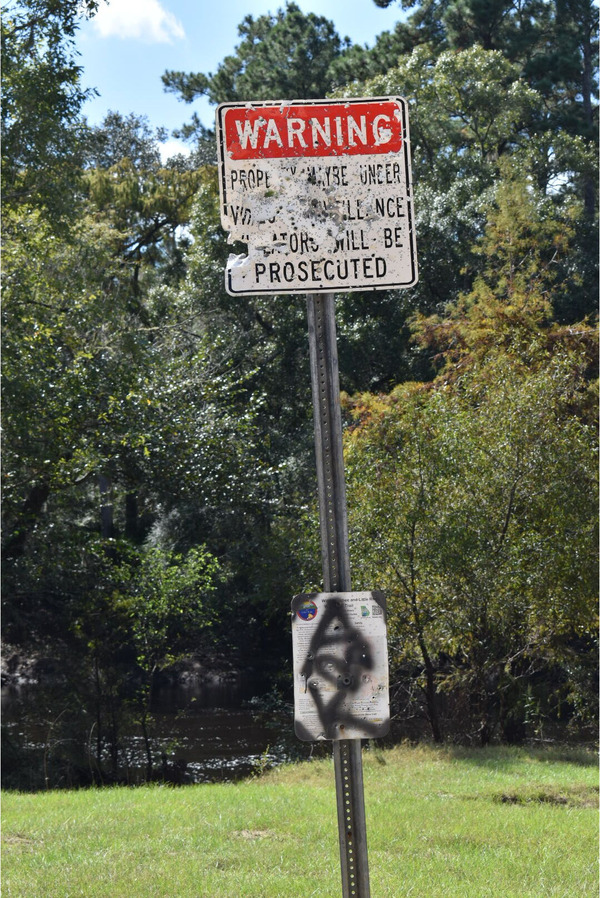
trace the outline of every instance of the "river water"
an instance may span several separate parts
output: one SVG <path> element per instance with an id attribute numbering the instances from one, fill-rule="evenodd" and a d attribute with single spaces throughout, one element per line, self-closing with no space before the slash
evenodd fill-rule
<path id="1" fill-rule="evenodd" d="M 307 754 L 307 746 L 296 739 L 293 732 L 293 720 L 290 712 L 258 710 L 252 698 L 251 686 L 238 681 L 214 680 L 206 683 L 193 683 L 161 688 L 154 697 L 152 709 L 152 732 L 155 769 L 159 778 L 162 772 L 175 781 L 190 783 L 235 780 L 267 768 Z M 31 724 L 27 710 L 28 696 L 33 694 L 35 687 L 2 687 L 2 722 L 8 745 L 17 745 L 30 751 L 32 762 L 39 763 L 48 745 L 51 753 L 60 750 L 57 727 L 50 731 L 50 714 L 44 723 Z M 122 755 L 127 758 L 127 778 L 133 782 L 142 780 L 145 775 L 146 757 L 141 733 L 134 730 L 124 734 Z M 4 757 L 8 763 L 10 754 L 9 750 Z"/>
<path id="2" fill-rule="evenodd" d="M 240 683 L 219 681 L 202 686 L 193 685 L 164 688 L 157 693 L 153 706 L 153 716 L 158 739 L 164 743 L 171 739 L 177 747 L 173 753 L 175 759 L 182 758 L 187 762 L 186 772 L 194 782 L 237 779 L 267 766 L 271 766 L 289 760 L 294 750 L 293 719 L 286 714 L 255 710 L 251 706 L 247 692 Z"/>

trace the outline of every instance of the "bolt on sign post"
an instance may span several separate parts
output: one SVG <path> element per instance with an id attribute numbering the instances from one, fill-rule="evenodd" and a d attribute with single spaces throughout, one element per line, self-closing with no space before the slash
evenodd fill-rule
<path id="1" fill-rule="evenodd" d="M 332 100 L 264 101 L 220 104 L 216 117 L 222 226 L 229 232 L 228 243 L 246 243 L 248 252 L 230 255 L 225 274 L 226 291 L 232 295 L 305 293 L 307 302 L 324 592 L 296 596 L 292 602 L 292 635 L 294 659 L 295 732 L 307 741 L 327 739 L 333 742 L 343 898 L 370 897 L 361 749 L 361 739 L 384 736 L 389 727 L 389 710 L 385 600 L 382 592 L 351 592 L 334 299 L 334 292 L 408 288 L 418 281 L 411 184 L 408 109 L 403 97 Z"/>

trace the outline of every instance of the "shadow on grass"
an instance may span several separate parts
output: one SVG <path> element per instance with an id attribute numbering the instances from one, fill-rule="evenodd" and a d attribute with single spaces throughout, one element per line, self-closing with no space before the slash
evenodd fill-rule
<path id="1" fill-rule="evenodd" d="M 588 786 L 582 785 L 557 788 L 548 786 L 542 787 L 526 787 L 516 790 L 505 791 L 492 796 L 492 800 L 497 803 L 517 805 L 538 804 L 550 804 L 556 806 L 576 808 L 597 808 L 599 801 L 599 787 Z"/>
<path id="2" fill-rule="evenodd" d="M 460 746 L 446 746 L 444 750 L 450 759 L 483 767 L 509 771 L 513 767 L 518 765 L 527 760 L 539 763 L 566 763 L 584 767 L 598 767 L 598 752 L 594 749 L 587 747 L 563 746 L 525 747 L 499 746 L 487 746 L 483 748 L 476 748 Z"/>

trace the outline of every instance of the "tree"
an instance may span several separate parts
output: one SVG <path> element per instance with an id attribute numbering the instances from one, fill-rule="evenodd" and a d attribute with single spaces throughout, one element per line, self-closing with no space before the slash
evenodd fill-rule
<path id="1" fill-rule="evenodd" d="M 46 75 L 42 63 L 32 70 L 27 92 L 14 91 L 6 121 L 16 177 L 47 179 L 52 165 L 67 178 L 74 190 L 36 198 L 34 190 L 10 197 L 4 216 L 3 394 L 5 415 L 3 533 L 5 622 L 10 638 L 31 645 L 59 640 L 71 631 L 73 616 L 84 615 L 81 600 L 95 576 L 93 541 L 100 533 L 112 558 L 111 538 L 124 537 L 137 545 L 147 537 L 151 526 L 180 502 L 196 503 L 207 520 L 213 508 L 229 509 L 251 481 L 238 465 L 261 469 L 247 460 L 254 452 L 251 406 L 235 417 L 230 413 L 240 381 L 225 357 L 217 363 L 198 316 L 178 304 L 170 291 L 181 277 L 186 239 L 179 234 L 202 173 L 178 162 L 162 166 L 155 136 L 142 119 L 111 113 L 100 128 L 86 129 L 78 116 L 82 97 L 77 66 L 59 66 L 70 50 L 78 6 L 30 3 L 31 18 L 9 20 L 15 35 L 30 31 L 42 48 L 57 49 L 53 76 L 56 91 L 40 114 L 39 127 L 50 126 L 65 139 L 58 154 L 56 140 L 44 155 L 38 140 L 30 167 L 18 159 L 16 139 L 23 121 L 36 133 L 31 104 Z M 69 209 L 74 228 L 66 227 L 63 207 L 49 203 L 77 199 Z M 83 575 L 74 578 L 70 566 L 79 563 Z"/>
<path id="2" fill-rule="evenodd" d="M 592 143 L 577 134 L 539 130 L 545 107 L 544 97 L 519 78 L 519 65 L 510 62 L 498 51 L 485 51 L 476 46 L 464 51 L 435 53 L 425 47 L 418 47 L 402 59 L 400 65 L 362 85 L 357 83 L 338 91 L 336 95 L 384 95 L 405 94 L 415 102 L 410 110 L 412 159 L 419 252 L 420 281 L 406 299 L 424 313 L 456 297 L 461 290 L 467 293 L 479 269 L 479 259 L 473 248 L 481 236 L 495 188 L 507 170 L 502 160 L 511 159 L 512 168 L 533 179 L 549 199 L 547 212 L 555 205 L 558 215 L 573 222 L 574 238 L 570 244 L 570 258 L 565 264 L 582 277 L 579 284 L 573 276 L 560 300 L 560 319 L 573 323 L 594 310 L 589 298 L 597 293 L 597 264 L 591 249 L 597 225 L 589 219 L 586 185 L 594 179 L 598 161 Z M 575 196 L 585 202 L 572 202 Z"/>
<path id="3" fill-rule="evenodd" d="M 111 111 L 100 126 L 90 130 L 87 140 L 87 163 L 84 181 L 88 213 L 111 223 L 114 240 L 114 251 L 120 259 L 123 273 L 128 273 L 132 308 L 148 323 L 147 316 L 141 297 L 144 292 L 143 279 L 151 283 L 159 271 L 169 279 L 182 273 L 181 250 L 187 245 L 185 237 L 178 237 L 178 230 L 188 222 L 192 200 L 201 178 L 201 170 L 176 158 L 174 163 L 162 164 L 158 144 L 162 132 L 153 134 L 145 120 L 132 114 L 125 118 Z"/>
<path id="4" fill-rule="evenodd" d="M 463 376 L 454 387 L 409 385 L 396 388 L 388 397 L 359 396 L 348 403 L 355 422 L 346 440 L 353 571 L 356 587 L 388 589 L 393 666 L 406 674 L 412 667 L 422 687 L 433 738 L 440 740 L 448 723 L 443 710 L 450 700 L 461 732 L 486 742 L 500 731 L 507 739 L 522 733 L 524 697 L 541 671 L 559 685 L 555 695 L 539 686 L 537 697 L 546 714 L 557 713 L 574 685 L 568 675 L 583 644 L 580 664 L 594 647 L 595 499 L 594 430 L 573 411 L 587 391 L 577 356 L 561 355 L 533 373 L 506 355 L 499 355 L 484 367 Z"/>
<path id="5" fill-rule="evenodd" d="M 192 74 L 170 71 L 162 77 L 167 90 L 177 93 L 188 103 L 198 96 L 206 95 L 212 103 L 241 100 L 316 98 L 323 96 L 331 87 L 329 67 L 341 52 L 341 42 L 331 21 L 311 13 L 304 15 L 295 2 L 289 2 L 274 15 L 266 14 L 255 19 L 249 14 L 237 28 L 242 40 L 233 56 L 227 56 L 214 75 Z"/>
<path id="6" fill-rule="evenodd" d="M 355 44 L 346 44 L 337 58 L 331 63 L 329 71 L 332 77 L 332 87 L 342 87 L 356 81 L 362 82 L 381 74 L 397 66 L 404 55 L 408 54 L 418 45 L 426 42 L 425 37 L 419 34 L 405 22 L 397 22 L 393 32 L 382 32 L 377 38 L 372 48 Z"/>
<path id="7" fill-rule="evenodd" d="M 414 45 L 427 43 L 438 53 L 448 49 L 463 50 L 477 45 L 486 50 L 498 50 L 510 61 L 519 65 L 524 79 L 544 96 L 549 114 L 540 125 L 543 130 L 561 128 L 592 140 L 597 138 L 597 127 L 592 124 L 597 118 L 597 85 L 594 76 L 598 63 L 598 23 L 596 9 L 590 0 L 554 0 L 548 3 L 535 0 L 419 0 L 415 3 L 404 0 L 399 5 L 406 9 L 414 9 L 404 26 L 413 36 Z M 395 0 L 373 0 L 380 7 L 389 7 Z"/>
<path id="8" fill-rule="evenodd" d="M 24 0 L 5 9 L 2 24 L 2 183 L 4 208 L 25 205 L 45 209 L 55 224 L 71 214 L 77 196 L 78 176 L 81 167 L 83 131 L 80 114 L 82 105 L 90 92 L 83 89 L 80 82 L 81 69 L 76 63 L 74 39 L 80 15 L 92 16 L 97 8 L 97 0 L 54 2 L 50 0 Z"/>
<path id="9" fill-rule="evenodd" d="M 579 322 L 568 329 L 557 324 L 564 297 L 577 291 L 580 275 L 571 268 L 572 244 L 576 238 L 575 226 L 579 210 L 576 203 L 561 208 L 549 197 L 534 188 L 530 178 L 524 178 L 507 165 L 505 179 L 496 187 L 495 202 L 489 212 L 486 230 L 475 251 L 484 264 L 469 293 L 448 304 L 441 314 L 431 316 L 415 315 L 412 324 L 419 344 L 433 352 L 445 378 L 459 376 L 468 368 L 484 363 L 489 354 L 504 351 L 519 357 L 524 364 L 535 365 L 558 345 L 589 344 L 592 334 L 589 325 Z"/>
<path id="10" fill-rule="evenodd" d="M 190 228 L 193 242 L 188 255 L 188 274 L 174 298 L 179 311 L 197 321 L 212 349 L 212 360 L 216 366 L 235 373 L 240 385 L 232 396 L 231 414 L 242 424 L 252 412 L 253 442 L 241 440 L 237 451 L 243 453 L 247 462 L 243 476 L 244 494 L 213 509 L 207 517 L 199 507 L 180 502 L 171 524 L 183 532 L 192 532 L 220 558 L 226 558 L 231 577 L 221 599 L 232 607 L 230 635 L 243 619 L 246 634 L 242 642 L 248 642 L 249 632 L 257 641 L 274 638 L 273 649 L 278 653 L 282 646 L 280 629 L 273 633 L 272 618 L 277 618 L 277 627 L 286 625 L 280 597 L 285 590 L 292 559 L 284 552 L 274 557 L 276 537 L 306 504 L 306 492 L 312 489 L 312 423 L 310 415 L 310 375 L 308 365 L 305 303 L 299 298 L 282 302 L 276 297 L 247 297 L 242 303 L 225 293 L 224 266 L 230 249 L 219 221 L 219 200 L 217 172 L 207 171 L 195 201 Z M 254 445 L 256 449 L 253 461 L 244 452 Z"/>
<path id="11" fill-rule="evenodd" d="M 146 756 L 146 778 L 150 781 L 153 771 L 153 757 L 151 733 L 151 700 L 155 677 L 158 670 L 174 663 L 183 655 L 193 653 L 201 642 L 206 640 L 206 634 L 216 620 L 215 609 L 208 604 L 207 599 L 214 590 L 219 568 L 213 558 L 203 549 L 197 547 L 189 551 L 186 556 L 169 554 L 158 548 L 147 549 L 131 562 L 124 562 L 116 574 L 122 585 L 112 596 L 112 603 L 116 612 L 128 620 L 138 668 L 142 674 L 142 680 L 135 697 L 136 716 L 142 732 Z"/>
<path id="12" fill-rule="evenodd" d="M 71 537 L 77 541 L 100 527 L 100 516 L 86 523 L 97 477 L 103 475 L 117 493 L 121 510 L 136 496 L 147 505 L 146 518 L 153 522 L 161 502 L 170 508 L 174 497 L 193 496 L 200 507 L 230 506 L 233 495 L 248 479 L 242 472 L 253 449 L 251 408 L 235 419 L 231 413 L 240 379 L 225 361 L 215 362 L 209 342 L 195 330 L 195 318 L 175 307 L 165 310 L 161 303 L 155 306 L 144 297 L 144 318 L 137 313 L 127 272 L 114 252 L 114 232 L 91 217 L 82 221 L 74 241 L 51 239 L 37 216 L 15 218 L 4 257 L 5 290 L 3 339 L 4 401 L 4 548 L 6 561 L 21 559 L 39 549 L 38 540 L 51 532 L 65 512 L 61 505 L 69 496 Z M 18 632 L 38 631 L 32 619 L 19 613 L 8 588 L 4 596 L 22 621 Z M 137 539 L 140 535 L 132 514 L 118 525 Z M 7 564 L 3 573 L 11 579 L 11 567 Z"/>
<path id="13" fill-rule="evenodd" d="M 592 458 L 594 453 L 597 334 L 585 323 L 564 327 L 554 322 L 552 299 L 564 291 L 568 270 L 564 264 L 574 232 L 568 212 L 505 165 L 484 234 L 476 249 L 484 263 L 471 291 L 436 316 L 416 316 L 413 325 L 420 343 L 436 354 L 440 372 L 433 384 L 408 384 L 385 396 L 361 395 L 347 401 L 355 424 L 348 433 L 347 454 L 352 529 L 357 548 L 352 562 L 365 588 L 386 585 L 393 597 L 393 636 L 404 677 L 416 661 L 434 739 L 443 738 L 445 702 L 467 702 L 472 730 L 484 741 L 499 729 L 507 739 L 523 733 L 525 705 L 535 691 L 540 714 L 554 713 L 569 694 L 571 714 L 584 707 L 581 690 L 596 636 L 592 611 L 593 579 L 581 570 L 581 558 L 594 569 L 596 481 Z M 541 670 L 554 686 L 555 696 L 540 685 Z"/>
<path id="14" fill-rule="evenodd" d="M 5 639 L 25 651 L 49 654 L 61 668 L 60 688 L 53 691 L 74 750 L 67 766 L 71 783 L 93 775 L 104 778 L 103 757 L 111 760 L 110 778 L 123 776 L 123 757 L 118 748 L 124 720 L 131 715 L 131 689 L 141 669 L 136 661 L 137 624 L 114 598 L 124 590 L 121 576 L 125 564 L 142 566 L 148 542 L 170 554 L 171 540 L 187 553 L 208 533 L 220 550 L 228 522 L 236 521 L 263 473 L 253 423 L 255 403 L 238 409 L 239 376 L 224 356 L 218 359 L 195 313 L 178 303 L 163 271 L 156 291 L 146 273 L 159 267 L 141 252 L 137 292 L 122 246 L 147 214 L 143 199 L 129 207 L 115 187 L 115 207 L 91 205 L 72 230 L 57 235 L 38 211 L 17 210 L 4 216 L 3 393 L 4 404 L 3 531 L 3 599 Z M 178 637 L 163 601 L 156 601 L 152 626 L 176 647 Z M 193 529 L 175 525 L 190 507 L 201 526 Z M 96 744 L 92 768 L 86 763 L 88 745 Z M 207 644 L 197 640 L 196 651 Z"/>
<path id="15" fill-rule="evenodd" d="M 471 250 L 484 225 L 488 192 L 499 175 L 499 158 L 515 153 L 527 145 L 534 113 L 541 105 L 541 97 L 519 80 L 517 67 L 505 60 L 500 53 L 474 48 L 460 53 L 446 52 L 436 57 L 427 47 L 417 47 L 394 68 L 364 84 L 354 84 L 336 92 L 338 96 L 363 95 L 381 96 L 401 94 L 410 97 L 413 104 L 410 109 L 411 147 L 420 274 L 418 284 L 401 300 L 402 304 L 427 312 L 448 301 L 460 291 L 468 289 L 479 262 Z M 398 322 L 396 333 L 403 326 Z"/>

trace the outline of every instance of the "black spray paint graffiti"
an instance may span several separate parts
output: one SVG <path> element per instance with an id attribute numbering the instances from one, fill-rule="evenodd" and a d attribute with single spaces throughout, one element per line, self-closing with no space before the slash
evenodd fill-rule
<path id="1" fill-rule="evenodd" d="M 370 720 L 352 710 L 352 699 L 371 682 L 371 673 L 375 666 L 374 649 L 369 638 L 352 624 L 343 601 L 334 597 L 328 599 L 307 650 L 305 660 L 300 671 L 305 691 L 311 695 L 323 730 L 321 738 L 330 739 L 344 739 L 346 732 L 359 728 L 365 737 L 382 735 L 382 722 Z M 310 740 L 315 738 L 301 721 L 296 720 L 296 732 L 300 739 Z M 292 606 L 300 605 L 307 596 L 298 596 Z M 383 597 L 374 600 L 384 602 Z"/>

